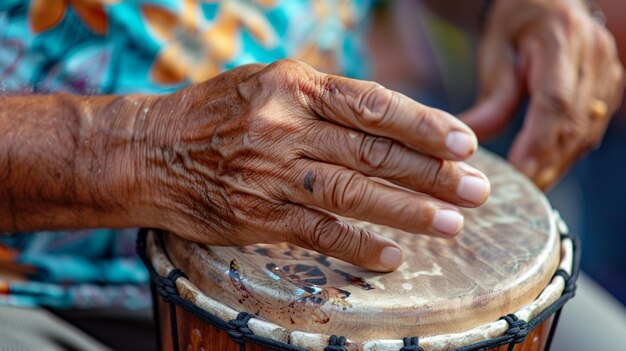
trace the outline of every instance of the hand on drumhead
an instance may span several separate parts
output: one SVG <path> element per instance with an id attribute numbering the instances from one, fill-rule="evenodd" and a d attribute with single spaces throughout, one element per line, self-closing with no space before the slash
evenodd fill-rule
<path id="1" fill-rule="evenodd" d="M 393 270 L 400 265 L 402 256 L 399 246 L 389 240 L 340 220 L 335 214 L 398 228 L 409 232 L 451 237 L 460 231 L 464 220 L 458 207 L 475 207 L 484 202 L 489 192 L 489 182 L 482 173 L 461 162 L 473 154 L 478 146 L 475 136 L 467 126 L 449 114 L 420 104 L 402 95 L 372 83 L 323 74 L 300 62 L 280 61 L 268 66 L 253 65 L 237 68 L 202 84 L 193 86 L 163 98 L 155 110 L 162 111 L 156 133 L 160 138 L 149 143 L 155 148 L 144 151 L 150 161 L 148 183 L 159 203 L 152 207 L 149 216 L 159 219 L 158 225 L 191 240 L 220 245 L 240 245 L 263 242 L 289 242 L 377 271 Z"/>
<path id="2" fill-rule="evenodd" d="M 592 14 L 582 0 L 559 0 L 555 1 L 494 1 L 479 52 L 478 65 L 481 90 L 478 104 L 461 116 L 482 140 L 497 134 L 509 121 L 527 94 L 531 99 L 522 129 L 515 140 L 509 154 L 510 161 L 543 189 L 550 187 L 580 157 L 600 143 L 611 116 L 619 106 L 624 87 L 624 72 L 618 58 L 614 38 Z"/>

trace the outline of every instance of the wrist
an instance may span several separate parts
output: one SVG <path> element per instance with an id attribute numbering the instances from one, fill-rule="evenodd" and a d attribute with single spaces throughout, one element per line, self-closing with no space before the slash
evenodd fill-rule
<path id="1" fill-rule="evenodd" d="M 129 227 L 150 226 L 150 222 L 144 214 L 144 210 L 152 204 L 153 197 L 149 179 L 148 163 L 145 157 L 150 144 L 149 131 L 151 109 L 158 97 L 149 95 L 130 95 L 126 96 L 112 96 L 72 97 L 75 101 L 80 126 L 78 134 L 76 173 L 83 181 L 84 191 L 93 211 L 101 215 L 104 223 L 99 223 L 99 226 L 116 227 Z"/>
<path id="2" fill-rule="evenodd" d="M 216 178 L 222 161 L 220 153 L 215 149 L 221 145 L 220 138 L 213 138 L 223 114 L 234 108 L 232 91 L 214 90 L 208 82 L 201 85 L 195 85 L 168 95 L 152 96 L 144 110 L 147 112 L 143 122 L 138 122 L 140 134 L 134 134 L 142 141 L 134 147 L 132 152 L 136 169 L 136 179 L 140 179 L 141 197 L 134 217 L 141 219 L 140 226 L 165 229 L 173 231 L 180 230 L 181 218 L 189 214 L 189 208 L 202 208 L 192 201 L 200 195 L 207 200 L 216 189 Z M 207 216 L 204 211 L 197 216 Z"/>

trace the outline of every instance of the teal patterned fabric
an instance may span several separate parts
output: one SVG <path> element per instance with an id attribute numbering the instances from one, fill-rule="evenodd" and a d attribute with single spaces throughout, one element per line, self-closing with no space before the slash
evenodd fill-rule
<path id="1" fill-rule="evenodd" d="M 0 4 L 0 90 L 5 93 L 45 93 L 63 91 L 79 94 L 166 93 L 187 85 L 210 78 L 220 72 L 247 63 L 267 63 L 287 57 L 303 60 L 323 71 L 355 77 L 363 76 L 365 65 L 361 51 L 361 32 L 370 5 L 368 0 L 128 0 L 3 0 Z M 56 308 L 98 308 L 102 307 L 145 308 L 150 304 L 147 274 L 134 252 L 135 231 L 99 229 L 87 231 L 24 233 L 0 235 L 0 303 L 24 306 L 48 306 Z"/>

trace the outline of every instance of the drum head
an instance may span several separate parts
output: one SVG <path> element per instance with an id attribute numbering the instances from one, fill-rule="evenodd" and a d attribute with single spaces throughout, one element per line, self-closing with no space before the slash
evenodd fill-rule
<path id="1" fill-rule="evenodd" d="M 286 244 L 237 247 L 218 247 L 194 244 L 170 234 L 163 237 L 165 249 L 172 262 L 189 276 L 190 280 L 208 296 L 237 310 L 247 312 L 292 331 L 297 330 L 311 333 L 345 335 L 361 341 L 418 335 L 423 336 L 464 331 L 511 313 L 534 300 L 548 284 L 559 263 L 559 239 L 551 209 L 543 194 L 521 175 L 498 158 L 482 150 L 469 162 L 486 173 L 492 183 L 492 194 L 486 203 L 478 209 L 463 210 L 466 217 L 464 230 L 452 240 L 405 233 L 398 230 L 361 222 L 359 224 L 398 242 L 405 250 L 405 262 L 397 271 L 390 273 L 374 273 L 323 255 Z"/>

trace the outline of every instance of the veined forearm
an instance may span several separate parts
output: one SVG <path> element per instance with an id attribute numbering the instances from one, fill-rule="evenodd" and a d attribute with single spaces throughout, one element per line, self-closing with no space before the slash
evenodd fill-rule
<path id="1" fill-rule="evenodd" d="M 128 208 L 133 201 L 133 190 L 135 186 L 135 158 L 131 157 L 136 139 L 137 117 L 144 100 L 111 96 L 93 97 L 82 97 L 65 94 L 52 95 L 8 96 L 0 98 L 0 231 L 21 231 L 48 228 L 81 228 L 101 226 L 114 227 L 132 225 Z"/>

